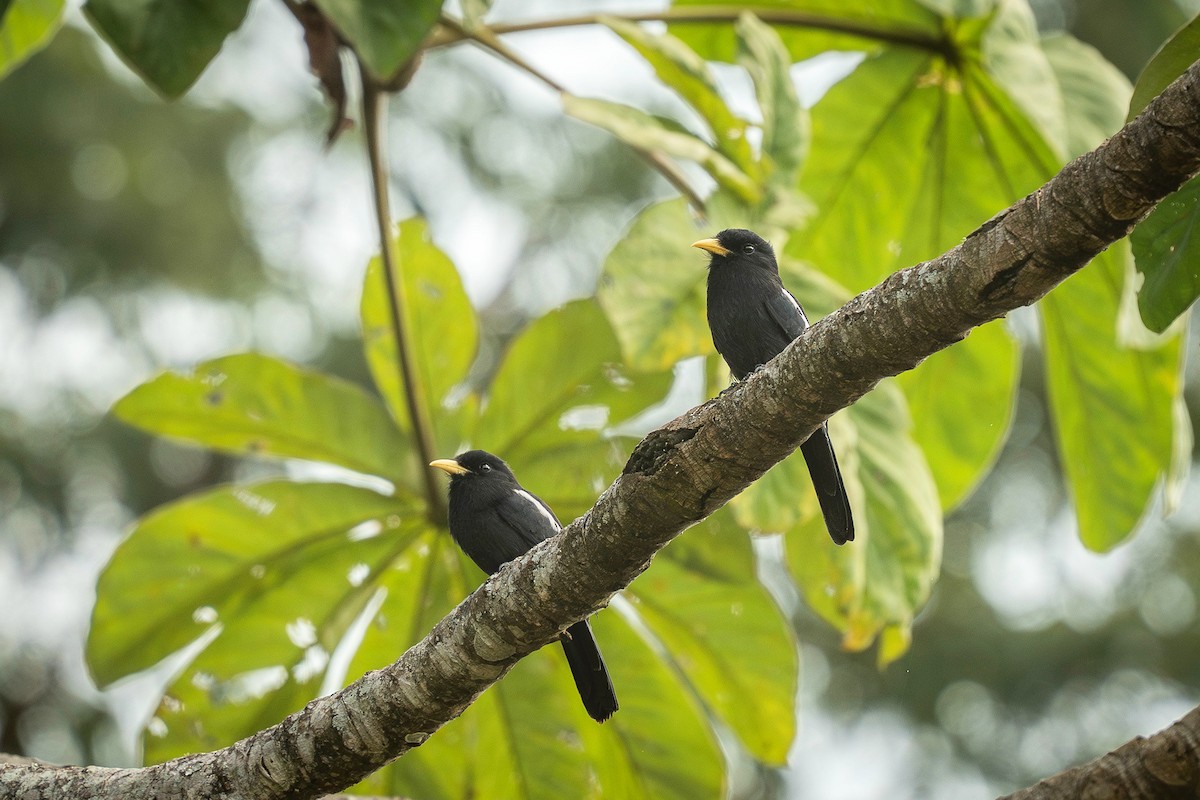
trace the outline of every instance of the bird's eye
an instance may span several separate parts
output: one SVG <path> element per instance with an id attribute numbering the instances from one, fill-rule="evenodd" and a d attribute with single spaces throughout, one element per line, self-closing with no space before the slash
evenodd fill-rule
<path id="1" fill-rule="evenodd" d="M 755 246 L 751 244 L 747 244 L 742 248 L 742 252 L 747 255 L 750 255 L 756 252 Z"/>
<path id="2" fill-rule="evenodd" d="M 491 471 L 492 467 L 487 463 L 481 465 L 480 472 L 486 473 Z"/>

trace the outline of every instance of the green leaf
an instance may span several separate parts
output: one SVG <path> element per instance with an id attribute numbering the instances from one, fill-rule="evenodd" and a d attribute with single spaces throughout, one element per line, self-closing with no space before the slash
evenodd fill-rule
<path id="1" fill-rule="evenodd" d="M 65 0 L 11 0 L 6 9 L 0 12 L 0 79 L 22 64 L 25 60 L 47 45 L 62 24 Z"/>
<path id="2" fill-rule="evenodd" d="M 364 781 L 358 790 L 379 794 L 451 800 L 470 797 L 548 798 L 588 796 L 599 786 L 605 796 L 695 797 L 719 795 L 722 779 L 715 742 L 692 697 L 656 651 L 614 610 L 593 616 L 592 624 L 615 684 L 622 710 L 610 722 L 598 727 L 585 713 L 559 646 L 552 645 L 524 659 L 464 713 L 418 749 Z M 388 662 L 422 636 L 484 577 L 443 534 L 425 534 L 380 580 L 386 596 L 368 629 L 349 672 L 350 679 Z"/>
<path id="3" fill-rule="evenodd" d="M 1121 243 L 1100 255 L 1092 264 L 1051 293 L 1039 305 L 1045 336 L 1047 381 L 1055 430 L 1084 545 L 1104 551 L 1124 540 L 1134 530 L 1161 475 L 1170 472 L 1173 452 L 1184 433 L 1174 423 L 1173 412 L 1180 390 L 1178 337 L 1136 349 L 1118 333 L 1128 263 L 1129 247 Z M 1087 47 L 1062 39 L 1047 43 L 1047 51 L 1066 100 L 1068 152 L 1085 152 L 1120 125 L 1128 84 Z M 1043 179 L 1053 173 L 1045 168 Z"/>
<path id="4" fill-rule="evenodd" d="M 1120 85 L 1086 50 L 1067 44 L 1052 45 L 1049 78 L 1057 85 L 1043 97 L 1062 96 L 1057 83 L 1076 95 L 1065 108 L 1032 121 L 1003 87 L 1028 87 L 1031 81 L 1048 79 L 1042 67 L 1019 64 L 1019 54 L 1028 52 L 1033 33 L 1020 11 L 1015 18 L 996 17 L 997 31 L 982 30 L 985 55 L 964 48 L 964 62 L 950 66 L 935 55 L 896 49 L 868 58 L 850 77 L 833 87 L 813 110 L 814 144 L 802 185 L 822 210 L 811 226 L 789 241 L 788 252 L 808 259 L 856 291 L 877 282 L 885 273 L 943 252 L 987 218 L 1046 181 L 1062 162 L 1045 140 L 1047 135 L 1062 137 L 1061 150 L 1077 149 L 1108 125 Z M 1082 430 L 1062 447 L 1087 542 L 1104 547 L 1123 536 L 1144 506 L 1159 472 L 1169 464 L 1160 443 L 1142 438 L 1144 419 L 1166 419 L 1163 436 L 1171 437 L 1170 412 L 1177 384 L 1169 380 L 1108 405 L 1094 387 L 1060 390 L 1052 407 L 1058 428 Z M 922 411 L 922 441 L 934 459 L 954 446 L 954 426 L 974 425 L 970 439 L 978 449 L 963 463 L 976 465 L 976 476 L 989 466 L 1009 421 L 1013 374 L 1002 368 L 990 372 L 982 366 L 994 358 L 983 337 L 973 336 L 956 348 L 969 348 L 975 381 L 970 390 L 979 392 L 976 411 L 965 420 L 955 406 L 966 381 L 924 365 L 902 385 Z M 1163 355 L 1120 350 L 1115 332 L 1122 273 L 1119 268 L 1108 275 L 1107 323 L 1097 318 L 1080 325 L 1058 325 L 1056 346 L 1047 350 L 1047 369 L 1063 388 L 1075 381 L 1073 365 L 1112 364 L 1111 391 L 1142 378 Z M 1097 464 L 1095 443 L 1103 438 L 1106 448 L 1128 447 L 1138 451 L 1125 465 L 1139 477 L 1118 492 L 1108 492 L 1090 465 Z M 1063 286 L 1043 306 L 1043 313 L 1063 316 L 1071 290 Z M 954 485 L 942 478 L 943 504 L 953 503 Z M 1092 91 L 1080 100 L 1081 85 L 1094 72 Z M 941 445 L 925 441 L 926 431 L 940 431 Z M 1067 125 L 1055 132 L 1056 113 Z M 876 203 L 875 197 L 889 197 L 886 208 Z M 949 464 L 949 472 L 965 475 L 962 468 Z M 976 479 L 958 478 L 958 485 L 971 485 Z M 1132 405 L 1146 412 L 1139 422 Z M 1086 304 L 1102 293 L 1087 292 Z"/>
<path id="5" fill-rule="evenodd" d="M 424 746 L 420 765 L 408 763 L 408 755 L 393 767 L 397 777 L 385 790 L 434 800 L 479 797 L 499 797 L 530 800 L 596 796 L 673 798 L 720 797 L 723 780 L 719 751 L 699 708 L 657 653 L 620 617 L 610 610 L 592 618 L 593 630 L 604 652 L 622 707 L 615 717 L 601 727 L 585 715 L 560 648 L 554 644 L 526 658 L 455 721 Z M 474 745 L 467 758 L 445 760 L 446 748 L 426 750 L 446 734 Z"/>
<path id="6" fill-rule="evenodd" d="M 418 399 L 431 405 L 439 452 L 453 453 L 463 439 L 473 408 L 465 391 L 454 391 L 465 379 L 478 347 L 477 320 L 452 261 L 432 243 L 425 220 L 416 217 L 398 224 L 395 246 L 405 301 L 405 315 L 416 371 L 426 396 Z M 392 307 L 381 259 L 376 256 L 367 267 L 361 306 L 365 355 L 370 371 L 397 424 L 405 432 L 411 431 L 406 395 L 400 376 Z"/>
<path id="7" fill-rule="evenodd" d="M 810 476 L 801 453 L 798 451 L 774 466 L 764 475 L 730 503 L 733 513 L 739 524 L 750 531 L 760 533 L 782 532 L 820 516 L 819 506 L 813 490 Z M 836 426 L 831 434 L 836 452 L 841 460 L 846 444 L 841 437 L 836 435 Z M 846 464 L 839 463 L 844 479 L 849 471 Z"/>
<path id="8" fill-rule="evenodd" d="M 869 59 L 848 78 L 832 88 L 813 110 L 814 145 L 801 185 L 821 209 L 811 226 L 790 238 L 786 252 L 809 261 L 856 291 L 872 285 L 894 270 L 943 253 L 983 221 L 1040 184 L 1059 164 L 1021 112 L 978 64 L 969 62 L 956 71 L 936 58 L 915 51 L 893 50 Z M 914 434 L 928 456 L 946 509 L 953 508 L 990 468 L 1008 430 L 1019 361 L 1016 346 L 999 326 L 993 332 L 981 333 L 922 364 L 900 382 L 919 420 Z M 972 413 L 963 417 L 965 397 L 971 397 Z"/>
<path id="9" fill-rule="evenodd" d="M 348 682 L 391 662 L 420 639 L 485 577 L 461 552 L 444 530 L 428 530 L 378 577 L 383 600 L 371 618 L 346 674 Z M 476 761 L 498 755 L 494 749 L 480 751 L 475 708 L 491 708 L 493 691 L 486 692 L 467 712 L 438 731 L 430 740 L 395 763 L 374 773 L 357 786 L 357 791 L 376 795 L 421 797 L 430 799 L 468 797 L 477 772 Z M 508 776 L 502 768 L 496 778 L 504 780 Z M 493 776 L 484 770 L 481 779 Z"/>
<path id="10" fill-rule="evenodd" d="M 1033 11 L 1028 2 L 997 2 L 995 13 L 979 29 L 981 50 L 979 63 L 989 80 L 994 82 L 1020 110 L 1023 117 L 1039 131 L 1044 145 L 1049 147 L 1057 159 L 1068 150 L 1068 127 L 1063 95 L 1048 55 L 1043 49 Z M 969 47 L 975 43 L 969 40 L 961 44 Z"/>
<path id="11" fill-rule="evenodd" d="M 1132 88 L 1126 77 L 1094 48 L 1069 35 L 1061 34 L 1043 39 L 1041 43 L 1061 90 L 1065 112 L 1068 155 L 1074 157 L 1093 149 L 1123 126 L 1126 105 Z"/>
<path id="12" fill-rule="evenodd" d="M 810 138 L 810 127 L 807 113 L 801 106 L 790 73 L 790 57 L 776 32 L 752 14 L 746 12 L 741 15 L 735 27 L 738 37 L 739 51 L 738 60 L 752 78 L 762 117 L 762 152 L 769 165 L 769 184 L 787 191 L 794 187 L 807 152 Z"/>
<path id="13" fill-rule="evenodd" d="M 904 373 L 898 377 L 914 421 L 912 435 L 924 454 L 936 483 L 943 510 L 949 511 L 957 507 L 991 470 L 1008 435 L 1016 400 L 1021 352 L 1002 322 L 998 321 L 971 331 L 970 346 L 960 343 L 930 356 L 917 370 Z M 982 416 L 987 424 L 973 423 Z M 954 391 L 945 391 L 946 386 L 954 386 Z"/>
<path id="14" fill-rule="evenodd" d="M 1200 55 L 1200 14 L 1183 26 L 1164 43 L 1146 65 L 1136 82 L 1130 101 L 1126 119 L 1131 119 L 1143 110 L 1148 103 L 1191 66 Z"/>
<path id="15" fill-rule="evenodd" d="M 1135 229 L 1130 238 L 1138 272 L 1144 277 L 1138 296 L 1138 306 L 1143 322 L 1153 331 L 1162 333 L 1200 297 L 1200 205 L 1200 179 L 1193 178 L 1184 187 L 1161 202 Z"/>
<path id="16" fill-rule="evenodd" d="M 723 510 L 669 546 L 651 568 L 624 592 L 643 622 L 668 651 L 673 662 L 711 711 L 733 730 L 744 745 L 760 761 L 774 765 L 784 764 L 795 734 L 795 699 L 797 676 L 797 651 L 789 625 L 756 577 L 756 565 L 749 539 L 733 522 L 730 513 Z"/>
<path id="17" fill-rule="evenodd" d="M 1047 379 L 1056 436 L 1075 507 L 1082 541 L 1092 550 L 1108 550 L 1125 540 L 1135 529 L 1161 476 L 1171 467 L 1176 435 L 1172 408 L 1181 391 L 1179 336 L 1149 350 L 1132 349 L 1117 341 L 1117 322 L 1128 255 L 1125 246 L 1112 247 L 1039 303 L 1045 339 Z"/>
<path id="18" fill-rule="evenodd" d="M 371 0 L 314 0 L 354 49 L 376 78 L 388 80 L 412 57 L 417 53 L 423 40 L 437 22 L 442 5 L 441 0 L 412 0 L 400 3 L 378 2 Z"/>
<path id="19" fill-rule="evenodd" d="M 199 364 L 190 374 L 167 372 L 140 386 L 117 402 L 112 410 L 120 419 L 150 432 L 241 455 L 258 455 L 326 462 L 391 479 L 403 476 L 410 444 L 397 429 L 378 400 L 358 386 L 333 377 L 308 371 L 260 353 L 243 353 Z"/>
<path id="20" fill-rule="evenodd" d="M 821 211 L 811 225 L 788 242 L 787 252 L 812 262 L 854 291 L 865 289 L 896 269 L 938 255 L 988 218 L 1042 182 L 1042 175 L 1059 165 L 1034 129 L 991 78 L 974 64 L 963 65 L 963 73 L 952 72 L 934 56 L 897 49 L 868 60 L 849 77 L 833 87 L 813 109 L 813 156 L 807 165 L 801 184 Z"/>
<path id="21" fill-rule="evenodd" d="M 702 139 L 677 125 L 628 105 L 592 98 L 585 98 L 564 94 L 562 100 L 564 111 L 569 115 L 610 132 L 620 140 L 640 149 L 660 152 L 674 157 L 688 159 L 699 164 L 722 186 L 734 192 L 746 202 L 752 204 L 758 202 L 762 193 L 756 182 L 732 161 Z"/>
<path id="22" fill-rule="evenodd" d="M 596 494 L 617 475 L 627 453 L 615 447 L 604 432 L 663 399 L 670 387 L 673 375 L 668 371 L 646 374 L 633 373 L 622 366 L 619 345 L 607 320 L 595 301 L 582 299 L 540 318 L 513 341 L 492 381 L 474 439 L 479 446 L 505 455 L 525 485 L 546 488 L 538 492 L 563 516 L 583 512 L 593 504 Z"/>
<path id="23" fill-rule="evenodd" d="M 673 90 L 702 117 L 714 137 L 717 151 L 726 157 L 747 175 L 756 175 L 758 166 L 747 138 L 747 123 L 732 113 L 719 93 L 714 76 L 705 61 L 685 44 L 669 34 L 652 34 L 639 25 L 612 17 L 603 17 L 602 21 L 639 52 L 655 71 L 659 79 Z"/>
<path id="24" fill-rule="evenodd" d="M 377 564 L 381 552 L 394 547 L 416 515 L 411 504 L 361 488 L 335 484 L 304 484 L 279 481 L 239 487 L 223 487 L 164 506 L 143 518 L 115 553 L 100 578 L 87 649 L 91 671 L 100 686 L 149 667 L 218 625 L 220 632 L 207 659 L 208 666 L 223 665 L 222 680 L 258 666 L 272 666 L 295 654 L 296 646 L 284 632 L 284 623 L 304 616 L 318 626 L 333 618 L 329 610 L 356 591 L 347 573 L 357 563 Z M 330 652 L 338 637 L 335 630 L 321 632 L 316 641 Z M 351 531 L 369 521 L 375 525 L 371 530 Z"/>
<path id="25" fill-rule="evenodd" d="M 843 646 L 854 651 L 866 648 L 877 636 L 884 635 L 880 660 L 899 657 L 915 614 L 926 601 L 940 568 L 943 532 L 937 489 L 922 453 L 910 436 L 910 422 L 903 396 L 894 383 L 884 382 L 848 409 L 844 420 L 837 416 L 831 420 L 831 432 L 856 513 L 856 541 L 840 548 L 831 544 L 819 513 L 785 535 L 788 563 L 810 606 L 843 632 Z"/>
<path id="26" fill-rule="evenodd" d="M 773 0 L 765 3 L 755 3 L 757 16 L 769 19 L 768 12 L 781 18 L 777 29 L 794 62 L 833 50 L 874 52 L 898 40 L 934 48 L 944 35 L 942 15 L 918 0 L 874 0 L 870 2 L 848 3 L 843 0 Z M 713 60 L 735 62 L 737 49 L 734 32 L 727 23 L 699 22 L 673 22 L 669 29 L 704 57 Z M 729 4 L 720 0 L 679 0 L 673 7 L 702 10 L 708 5 L 728 10 Z M 786 19 L 794 24 L 781 24 Z"/>
<path id="27" fill-rule="evenodd" d="M 132 3 L 121 0 L 87 0 L 83 10 L 94 26 L 126 62 L 149 84 L 169 98 L 179 97 L 192 85 L 219 50 L 226 37 L 240 26 L 247 10 L 249 0 L 148 0 Z"/>
<path id="28" fill-rule="evenodd" d="M 602 788 L 598 796 L 661 798 L 675 800 L 726 796 L 724 768 L 714 732 L 696 701 L 693 688 L 689 690 L 655 647 L 649 645 L 629 623 L 610 611 L 593 617 L 593 625 L 611 671 L 622 709 L 603 727 L 590 723 L 580 729 Z M 584 792 L 566 793 L 558 791 L 545 795 L 550 800 L 567 796 L 583 796 Z M 604 754 L 597 759 L 591 756 L 598 751 Z"/>
<path id="29" fill-rule="evenodd" d="M 707 274 L 704 255 L 688 246 L 700 236 L 682 198 L 651 205 L 637 216 L 627 234 L 620 240 L 606 260 L 597 295 L 616 333 L 626 362 L 634 368 L 648 371 L 670 368 L 681 359 L 714 352 L 706 322 L 705 289 Z"/>
<path id="30" fill-rule="evenodd" d="M 1200 297 L 1200 271 L 1194 266 L 1200 262 L 1200 238 L 1196 234 L 1200 219 L 1200 179 L 1192 179 L 1180 190 L 1160 203 L 1150 215 L 1138 225 L 1131 237 L 1137 269 L 1145 278 L 1138 294 L 1138 306 L 1143 322 L 1153 331 L 1162 333 Z M 1130 101 L 1127 118 L 1131 119 L 1168 85 L 1191 66 L 1200 53 L 1200 16 L 1196 16 L 1176 33 L 1158 50 L 1139 76 Z"/>

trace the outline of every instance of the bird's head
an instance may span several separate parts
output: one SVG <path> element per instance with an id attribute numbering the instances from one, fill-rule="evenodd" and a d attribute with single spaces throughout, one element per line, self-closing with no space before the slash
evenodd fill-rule
<path id="1" fill-rule="evenodd" d="M 482 450 L 472 450 L 460 454 L 452 459 L 438 459 L 430 462 L 429 466 L 442 470 L 450 476 L 452 483 L 465 479 L 505 480 L 515 482 L 515 477 L 506 463 L 497 456 Z"/>
<path id="2" fill-rule="evenodd" d="M 712 238 L 703 239 L 693 243 L 692 246 L 706 251 L 711 254 L 710 267 L 742 269 L 758 268 L 777 274 L 778 268 L 774 252 L 769 242 L 754 232 L 746 229 L 725 229 Z"/>

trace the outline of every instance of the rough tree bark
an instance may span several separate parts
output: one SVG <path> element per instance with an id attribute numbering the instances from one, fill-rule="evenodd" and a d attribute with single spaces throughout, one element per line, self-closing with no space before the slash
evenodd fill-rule
<path id="1" fill-rule="evenodd" d="M 599 609 L 647 567 L 655 553 L 687 527 L 713 512 L 799 445 L 827 417 L 869 391 L 880 380 L 911 368 L 933 353 L 965 337 L 975 327 L 1035 301 L 1131 229 L 1160 200 L 1200 170 L 1200 65 L 1198 61 L 1139 116 L 1100 148 L 1074 161 L 1045 186 L 990 220 L 945 255 L 894 274 L 813 327 L 765 369 L 648 435 L 634 450 L 622 474 L 587 513 L 557 536 L 501 570 L 389 667 L 370 673 L 340 692 L 315 700 L 277 725 L 220 750 L 139 769 L 0 765 L 0 797 L 45 800 L 52 798 L 313 798 L 348 786 L 427 740 L 525 655 L 554 640 L 570 624 Z M 1029 798 L 1078 796 L 1083 785 L 1122 790 L 1093 796 L 1158 797 L 1150 780 L 1132 779 L 1139 769 L 1165 785 L 1185 774 L 1193 787 L 1200 762 L 1195 711 L 1176 728 L 1148 742 L 1134 742 L 1086 767 L 1027 790 Z"/>
<path id="2" fill-rule="evenodd" d="M 1058 800 L 1065 798 L 1151 798 L 1155 800 L 1191 800 L 1200 796 L 1200 708 L 1196 708 L 1170 727 L 1148 738 L 1138 737 L 1115 750 L 1089 763 L 1066 771 L 1000 800 Z"/>

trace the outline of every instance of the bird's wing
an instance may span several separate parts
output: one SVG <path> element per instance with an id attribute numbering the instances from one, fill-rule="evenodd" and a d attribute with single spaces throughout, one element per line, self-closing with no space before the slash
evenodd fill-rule
<path id="1" fill-rule="evenodd" d="M 554 513 L 544 501 L 524 489 L 518 488 L 501 500 L 497 507 L 497 513 L 507 526 L 517 534 L 524 546 L 523 552 L 560 531 L 561 525 Z"/>
<path id="2" fill-rule="evenodd" d="M 780 287 L 779 292 L 771 295 L 766 304 L 767 310 L 772 319 L 778 324 L 789 341 L 799 336 L 809 325 L 807 318 L 797 300 L 785 289 Z"/>

